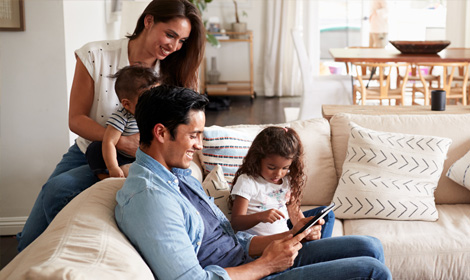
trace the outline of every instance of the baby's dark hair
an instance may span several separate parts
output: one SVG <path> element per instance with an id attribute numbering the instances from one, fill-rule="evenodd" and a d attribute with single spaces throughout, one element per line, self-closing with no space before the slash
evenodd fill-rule
<path id="1" fill-rule="evenodd" d="M 232 185 L 234 185 L 240 175 L 245 174 L 254 177 L 260 176 L 261 172 L 261 160 L 272 155 L 278 155 L 292 160 L 287 176 L 289 177 L 291 184 L 291 197 L 289 203 L 294 203 L 298 206 L 300 206 L 305 180 L 303 156 L 304 153 L 302 144 L 299 136 L 293 128 L 271 126 L 264 129 L 255 137 L 241 166 L 236 172 Z"/>
<path id="2" fill-rule="evenodd" d="M 139 65 L 133 65 L 124 67 L 116 72 L 115 74 L 110 76 L 112 78 L 116 78 L 115 89 L 117 95 L 120 101 L 123 99 L 131 99 L 140 96 L 143 92 L 156 84 L 158 80 L 158 78 L 153 69 Z"/>

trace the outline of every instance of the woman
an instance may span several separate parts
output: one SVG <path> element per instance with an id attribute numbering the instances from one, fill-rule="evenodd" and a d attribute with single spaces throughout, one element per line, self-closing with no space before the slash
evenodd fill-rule
<path id="1" fill-rule="evenodd" d="M 196 7 L 186 0 L 153 0 L 147 7 L 139 18 L 134 32 L 125 39 L 94 42 L 87 44 L 75 52 L 77 60 L 70 98 L 69 117 L 69 129 L 78 135 L 76 142 L 63 157 L 39 194 L 22 232 L 17 234 L 18 251 L 21 251 L 41 234 L 60 210 L 77 195 L 99 180 L 88 167 L 84 152 L 91 141 L 102 141 L 105 130 L 105 122 L 119 104 L 114 88 L 114 79 L 109 77 L 124 66 L 138 64 L 155 69 L 159 76 L 160 83 L 197 89 L 197 71 L 203 57 L 205 42 L 204 27 L 199 13 Z M 139 139 L 138 135 L 121 137 L 116 148 L 134 156 L 138 146 Z"/>

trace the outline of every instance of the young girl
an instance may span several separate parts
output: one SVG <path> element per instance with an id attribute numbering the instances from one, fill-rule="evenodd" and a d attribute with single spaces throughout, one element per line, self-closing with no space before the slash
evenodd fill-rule
<path id="1" fill-rule="evenodd" d="M 305 179 L 303 157 L 303 147 L 298 135 L 292 128 L 272 127 L 267 127 L 256 136 L 241 166 L 235 174 L 231 196 L 232 207 L 231 222 L 232 226 L 235 230 L 244 231 L 257 235 L 269 235 L 284 232 L 288 230 L 301 219 L 305 217 L 313 216 L 326 207 L 319 207 L 302 213 L 300 206 Z M 328 215 L 324 217 L 325 222 L 320 233 L 322 238 L 331 237 L 334 223 L 334 214 L 331 210 Z"/>

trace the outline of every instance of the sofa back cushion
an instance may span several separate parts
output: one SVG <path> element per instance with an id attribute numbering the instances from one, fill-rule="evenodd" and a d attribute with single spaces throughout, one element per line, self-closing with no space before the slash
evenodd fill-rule
<path id="1" fill-rule="evenodd" d="M 452 142 L 447 154 L 442 173 L 439 180 L 438 186 L 434 194 L 437 205 L 438 204 L 470 203 L 470 191 L 459 185 L 448 178 L 445 174 L 451 165 L 465 154 L 470 148 L 470 129 L 467 128 L 470 122 L 470 114 L 465 114 L 453 115 L 449 114 L 429 115 L 383 115 L 379 116 L 350 114 L 337 114 L 330 120 L 332 139 L 332 144 L 335 161 L 337 176 L 341 176 L 342 172 L 342 167 L 345 160 L 350 132 L 350 128 L 349 124 L 351 121 L 363 127 L 376 130 L 401 133 L 423 135 L 429 135 L 450 138 Z"/>
<path id="2" fill-rule="evenodd" d="M 54 219 L 42 235 L 41 235 L 10 262 L 0 273 L 0 279 L 154 279 L 152 272 L 145 262 L 118 227 L 115 221 L 114 212 L 116 201 L 116 193 L 122 186 L 125 180 L 120 178 L 111 178 L 99 182 L 81 193 L 70 202 Z"/>
<path id="3" fill-rule="evenodd" d="M 288 127 L 294 128 L 299 135 L 304 146 L 305 153 L 304 157 L 305 161 L 305 173 L 307 177 L 306 185 L 302 202 L 302 205 L 326 205 L 331 202 L 337 183 L 330 138 L 330 127 L 328 122 L 324 119 L 315 119 L 278 124 L 248 125 L 244 125 L 228 126 L 224 127 L 225 130 L 229 129 L 234 131 L 238 134 L 242 133 L 249 136 L 252 139 L 264 128 L 271 125 L 275 126 Z M 204 165 L 203 151 L 198 151 L 198 157 L 193 160 L 200 163 L 207 176 L 207 170 Z"/>

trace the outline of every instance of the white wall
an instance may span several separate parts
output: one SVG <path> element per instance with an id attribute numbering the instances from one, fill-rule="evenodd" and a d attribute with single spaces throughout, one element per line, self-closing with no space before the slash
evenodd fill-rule
<path id="1" fill-rule="evenodd" d="M 14 234 L 21 229 L 43 184 L 70 145 L 68 123 L 68 100 L 75 64 L 73 51 L 90 40 L 103 40 L 116 37 L 115 23 L 105 23 L 105 0 L 25 0 L 25 18 L 26 30 L 22 32 L 0 32 L 0 212 L 0 235 Z"/>
<path id="2" fill-rule="evenodd" d="M 75 66 L 76 61 L 74 51 L 89 42 L 110 39 L 115 39 L 119 38 L 119 34 L 120 22 L 108 20 L 109 16 L 109 0 L 67 0 L 63 2 L 64 8 L 65 52 L 67 80 L 67 93 L 70 94 L 70 90 L 72 85 Z M 74 133 L 70 132 L 69 144 L 72 145 L 77 136 Z"/>
<path id="3" fill-rule="evenodd" d="M 470 1 L 466 0 L 458 0 L 456 1 L 448 0 L 447 3 L 446 31 L 446 39 L 451 41 L 450 47 L 457 48 L 461 47 L 465 47 L 470 48 Z"/>
<path id="4" fill-rule="evenodd" d="M 39 1 L 25 0 L 26 32 L 0 32 L 0 92 L 1 96 L 0 113 L 0 234 L 8 234 L 7 230 L 14 230 L 27 216 L 43 183 L 47 178 L 68 146 L 67 105 L 67 96 L 65 58 L 63 5 L 62 1 Z"/>

